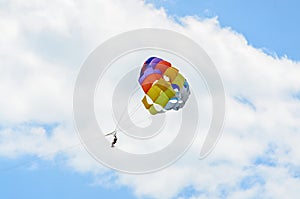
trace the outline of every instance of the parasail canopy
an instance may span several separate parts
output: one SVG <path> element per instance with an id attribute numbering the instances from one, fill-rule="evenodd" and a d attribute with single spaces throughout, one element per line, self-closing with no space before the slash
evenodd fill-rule
<path id="1" fill-rule="evenodd" d="M 174 67 L 168 62 L 160 58 L 156 57 L 149 57 L 144 63 L 140 73 L 139 79 L 139 83 L 145 93 L 145 97 L 141 100 L 147 110 L 152 114 L 162 113 L 171 109 L 176 110 L 183 108 L 190 94 L 189 84 L 185 78 L 180 74 L 178 69 Z"/>

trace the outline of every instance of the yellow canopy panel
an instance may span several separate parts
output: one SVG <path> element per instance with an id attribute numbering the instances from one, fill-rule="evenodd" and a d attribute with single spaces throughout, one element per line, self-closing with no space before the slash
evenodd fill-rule
<path id="1" fill-rule="evenodd" d="M 162 90 L 156 85 L 154 85 L 148 90 L 147 95 L 154 101 L 157 99 L 160 94 Z"/>
<path id="2" fill-rule="evenodd" d="M 149 108 L 149 112 L 153 115 L 154 115 L 159 112 L 154 108 L 154 105 L 153 105 Z"/>
<path id="3" fill-rule="evenodd" d="M 169 98 L 163 91 L 157 99 L 156 99 L 155 103 L 161 105 L 159 106 L 166 107 L 164 106 L 168 103 L 169 99 Z"/>
<path id="4" fill-rule="evenodd" d="M 165 72 L 164 75 L 168 77 L 168 79 L 169 77 L 171 82 L 174 81 L 174 80 L 176 77 L 178 73 L 178 69 L 177 69 L 173 67 L 169 67 Z"/>
<path id="5" fill-rule="evenodd" d="M 174 80 L 173 82 L 172 80 L 172 84 L 175 84 L 179 86 L 181 90 L 181 88 L 183 88 L 184 83 L 185 79 L 179 72 L 177 76 Z"/>
<path id="6" fill-rule="evenodd" d="M 142 102 L 147 110 L 148 109 L 150 108 L 152 104 L 149 104 L 147 100 L 146 96 L 146 94 L 142 100 Z"/>
<path id="7" fill-rule="evenodd" d="M 173 97 L 175 94 L 175 92 L 172 87 L 170 83 L 161 78 L 161 79 L 156 82 L 155 85 L 157 85 L 168 97 L 169 98 Z"/>
<path id="8" fill-rule="evenodd" d="M 161 78 L 154 84 L 156 85 L 162 90 L 164 91 L 171 85 L 170 82 L 168 82 L 162 78 Z"/>

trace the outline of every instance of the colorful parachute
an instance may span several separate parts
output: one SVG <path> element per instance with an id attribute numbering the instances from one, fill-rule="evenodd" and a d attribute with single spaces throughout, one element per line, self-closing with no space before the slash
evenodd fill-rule
<path id="1" fill-rule="evenodd" d="M 151 114 L 163 113 L 167 110 L 172 110 L 170 109 L 178 110 L 183 107 L 189 96 L 190 92 L 189 85 L 187 81 L 179 72 L 175 67 L 172 67 L 170 63 L 159 58 L 155 57 L 150 57 L 143 65 L 140 73 L 139 82 L 146 95 L 143 97 L 142 101 L 146 109 L 148 109 Z"/>

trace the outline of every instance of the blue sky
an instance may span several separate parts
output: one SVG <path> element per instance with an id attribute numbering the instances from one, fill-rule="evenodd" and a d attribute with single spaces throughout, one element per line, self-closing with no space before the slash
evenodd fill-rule
<path id="1" fill-rule="evenodd" d="M 170 15 L 178 16 L 195 15 L 199 16 L 202 18 L 217 16 L 220 22 L 220 25 L 224 27 L 229 27 L 245 36 L 249 43 L 255 47 L 265 49 L 267 52 L 276 54 L 280 57 L 285 55 L 294 60 L 300 60 L 299 48 L 300 44 L 300 28 L 297 24 L 300 17 L 299 9 L 300 2 L 295 0 L 285 0 L 287 1 L 273 0 L 260 1 L 258 0 L 248 1 L 230 0 L 226 1 L 218 0 L 193 0 L 189 1 L 179 0 L 147 0 L 146 2 L 152 3 L 157 7 L 164 7 Z"/>
<path id="2" fill-rule="evenodd" d="M 81 154 L 76 154 L 77 147 L 49 161 L 37 157 L 45 157 L 54 149 L 76 145 L 78 141 L 73 129 L 71 103 L 74 80 L 82 62 L 95 47 L 108 38 L 126 30 L 144 27 L 144 21 L 138 21 L 133 12 L 138 6 L 148 16 L 146 26 L 165 25 L 172 28 L 173 24 L 160 14 L 131 0 L 126 5 L 119 2 L 115 5 L 111 5 L 111 1 L 103 1 L 105 5 L 95 3 L 74 6 L 70 2 L 49 6 L 30 4 L 21 5 L 5 2 L 1 4 L 0 13 L 9 17 L 0 23 L 7 28 L 0 40 L 0 62 L 0 76 L 0 87 L 3 91 L 0 102 L 1 111 L 0 119 L 0 198 L 8 199 L 13 198 L 121 198 L 128 199 L 143 198 L 158 198 L 166 196 L 187 198 L 195 196 L 219 197 L 223 198 L 235 196 L 237 198 L 245 193 L 249 198 L 257 196 L 263 192 L 265 198 L 280 197 L 280 183 L 291 183 L 290 193 L 300 194 L 295 187 L 299 185 L 299 156 L 295 141 L 299 138 L 299 101 L 288 97 L 299 98 L 300 89 L 295 83 L 299 77 L 296 61 L 300 60 L 299 48 L 300 44 L 299 10 L 300 2 L 295 0 L 240 1 L 236 0 L 192 0 L 188 1 L 170 0 L 146 0 L 157 8 L 163 7 L 168 15 L 179 21 L 182 16 L 198 16 L 201 20 L 195 24 L 191 23 L 187 26 L 210 28 L 214 29 L 212 39 L 204 36 L 208 43 L 196 37 L 192 38 L 204 45 L 217 65 L 226 61 L 226 67 L 220 69 L 229 95 L 228 105 L 235 108 L 228 115 L 228 126 L 222 142 L 218 144 L 221 148 L 212 159 L 192 165 L 188 161 L 170 171 L 155 174 L 149 179 L 143 176 L 126 176 L 113 173 L 118 180 L 107 181 L 107 186 L 95 183 L 113 172 L 101 168 L 99 173 L 95 172 L 95 163 Z M 233 61 L 236 57 L 229 53 L 212 53 L 225 46 L 238 47 L 236 51 L 250 53 L 241 60 Z M 234 32 L 240 33 L 250 45 L 272 56 L 272 60 L 257 51 L 253 52 L 237 38 Z M 209 22 L 202 24 L 201 19 L 217 17 L 220 27 L 216 27 Z M 31 12 L 23 18 L 17 14 L 30 10 L 32 5 L 34 10 L 40 6 L 45 12 Z M 228 38 L 223 45 L 214 44 L 214 39 Z M 172 184 L 177 173 L 183 184 Z M 237 171 L 228 171 L 229 177 L 219 173 L 222 168 L 225 174 L 228 168 L 233 168 Z M 208 183 L 199 180 L 191 179 L 197 174 Z M 73 15 L 81 7 L 86 7 L 78 16 Z M 225 26 L 233 30 L 228 37 L 228 32 L 223 32 Z M 106 17 L 110 18 L 110 26 L 101 20 Z M 52 9 L 60 9 L 52 19 L 50 13 L 54 13 Z M 274 63 L 274 69 L 262 69 L 270 64 Z M 265 185 L 279 192 L 266 191 Z M 29 52 L 28 56 L 22 57 L 20 52 Z M 17 56 L 9 55 L 5 52 L 16 52 Z M 160 187 L 159 182 L 167 183 L 166 187 Z M 18 48 L 5 50 L 3 46 Z M 261 78 L 266 72 L 268 80 Z M 167 190 L 169 186 L 177 192 Z M 287 55 L 288 60 L 279 58 Z M 183 176 L 192 176 L 189 180 Z M 105 8 L 101 12 L 96 9 Z M 122 21 L 128 16 L 128 21 Z M 287 81 L 280 81 L 282 77 Z M 57 49 L 57 45 L 63 46 Z M 6 98 L 11 94 L 12 98 Z"/>
<path id="3" fill-rule="evenodd" d="M 46 199 L 61 198 L 75 198 L 73 199 L 89 198 L 94 199 L 99 198 L 135 198 L 131 192 L 131 190 L 125 187 L 114 187 L 106 188 L 99 186 L 93 185 L 92 176 L 87 174 L 80 174 L 71 171 L 67 168 L 62 168 L 57 165 L 52 165 L 48 162 L 35 161 L 29 163 L 39 164 L 41 168 L 35 169 L 27 169 L 28 164 L 19 167 L 10 169 L 5 171 L 1 171 L 1 193 L 3 197 L 7 199 L 24 198 L 42 198 Z M 1 166 L 6 168 L 17 163 L 14 161 L 10 161 L 1 159 Z M 24 157 L 23 160 L 19 158 L 18 162 L 26 161 L 33 159 L 29 157 Z"/>

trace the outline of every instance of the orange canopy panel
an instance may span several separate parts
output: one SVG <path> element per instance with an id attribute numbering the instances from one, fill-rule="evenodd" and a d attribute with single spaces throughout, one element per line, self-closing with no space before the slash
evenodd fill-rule
<path id="1" fill-rule="evenodd" d="M 171 68 L 171 64 L 169 62 L 165 61 L 160 61 L 155 67 L 155 69 L 157 69 L 161 71 L 163 74 L 170 66 Z"/>
<path id="2" fill-rule="evenodd" d="M 146 94 L 151 87 L 154 81 L 155 82 L 157 80 L 159 80 L 162 76 L 159 74 L 152 74 L 148 76 L 147 76 L 142 83 L 142 85 L 141 83 L 143 89 Z"/>

